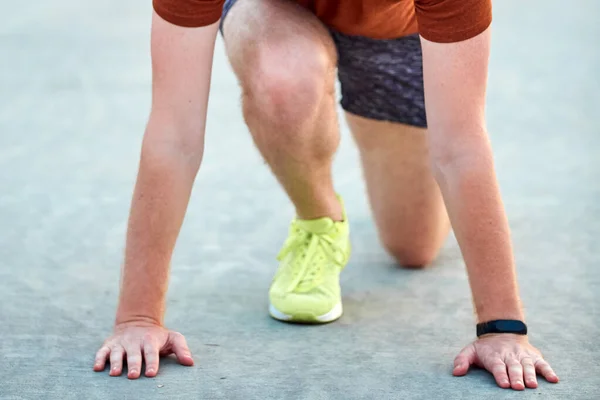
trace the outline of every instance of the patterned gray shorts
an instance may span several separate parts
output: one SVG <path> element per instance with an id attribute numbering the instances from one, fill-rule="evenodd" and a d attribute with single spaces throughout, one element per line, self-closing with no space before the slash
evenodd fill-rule
<path id="1" fill-rule="evenodd" d="M 394 39 L 373 39 L 365 37 L 346 35 L 329 29 L 338 53 L 338 76 L 342 93 L 341 106 L 347 112 L 370 119 L 400 123 L 418 127 L 427 127 L 424 98 L 421 43 L 417 34 Z M 225 0 L 221 25 L 228 12 L 237 0 Z"/>

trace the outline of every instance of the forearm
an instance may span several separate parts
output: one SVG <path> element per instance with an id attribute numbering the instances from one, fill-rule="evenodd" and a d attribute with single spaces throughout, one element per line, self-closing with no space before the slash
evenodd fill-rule
<path id="1" fill-rule="evenodd" d="M 450 218 L 466 264 L 476 312 L 479 322 L 497 319 L 524 319 L 519 293 L 509 229 L 494 169 L 492 153 L 485 131 L 473 133 L 469 146 L 457 146 L 461 148 L 443 162 L 438 162 L 435 171 L 446 203 Z"/>
<path id="2" fill-rule="evenodd" d="M 152 111 L 143 142 L 140 165 L 132 202 L 126 242 L 125 259 L 121 280 L 121 288 L 116 323 L 145 320 L 154 323 L 163 322 L 171 256 L 183 221 L 193 183 L 202 159 L 203 146 L 213 53 L 218 24 L 196 28 L 182 28 L 166 22 L 154 12 L 152 28 Z"/>
<path id="3" fill-rule="evenodd" d="M 120 299 L 116 320 L 120 323 L 135 319 L 147 319 L 151 322 L 162 323 L 164 312 L 171 256 L 183 221 L 194 179 L 200 163 L 201 150 L 186 154 L 176 142 L 160 139 L 169 136 L 159 130 L 162 123 L 153 123 L 151 118 L 144 140 L 138 176 L 133 197 L 126 242 L 125 259 L 121 281 Z"/>
<path id="4" fill-rule="evenodd" d="M 508 225 L 494 170 L 492 153 L 485 126 L 485 96 L 491 35 L 489 29 L 470 39 L 453 43 L 434 43 L 422 38 L 424 81 L 428 123 L 428 139 L 432 166 L 444 198 L 449 215 L 467 267 L 476 313 L 480 321 L 501 318 L 522 318 L 523 314 L 519 297 Z"/>

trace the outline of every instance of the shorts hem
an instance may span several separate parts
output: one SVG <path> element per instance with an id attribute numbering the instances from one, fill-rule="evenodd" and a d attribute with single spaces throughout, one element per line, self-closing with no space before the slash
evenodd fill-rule
<path id="1" fill-rule="evenodd" d="M 427 122 L 420 119 L 410 118 L 405 117 L 398 115 L 391 115 L 386 113 L 368 112 L 363 109 L 356 108 L 345 105 L 342 100 L 340 104 L 343 110 L 348 113 L 359 117 L 369 119 L 375 121 L 382 122 L 386 122 L 405 125 L 413 127 L 427 129 Z"/>

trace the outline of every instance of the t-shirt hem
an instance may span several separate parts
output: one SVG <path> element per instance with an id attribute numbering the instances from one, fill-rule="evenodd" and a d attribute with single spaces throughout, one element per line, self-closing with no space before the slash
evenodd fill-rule
<path id="1" fill-rule="evenodd" d="M 221 17 L 222 9 L 220 8 L 215 8 L 207 11 L 200 16 L 187 16 L 171 12 L 161 6 L 157 1 L 153 1 L 153 7 L 155 11 L 161 18 L 170 23 L 182 27 L 194 28 L 206 26 L 213 24 L 219 21 Z"/>
<path id="2" fill-rule="evenodd" d="M 468 29 L 457 32 L 453 32 L 450 34 L 446 31 L 437 31 L 427 30 L 419 33 L 423 38 L 429 41 L 439 43 L 454 43 L 464 41 L 472 38 L 482 33 L 491 26 L 492 21 L 488 20 L 476 25 Z"/>

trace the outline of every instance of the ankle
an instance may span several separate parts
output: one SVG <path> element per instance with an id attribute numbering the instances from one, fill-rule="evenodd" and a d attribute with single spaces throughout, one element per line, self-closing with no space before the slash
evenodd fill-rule
<path id="1" fill-rule="evenodd" d="M 317 200 L 313 199 L 300 203 L 296 203 L 296 214 L 299 219 L 306 220 L 311 220 L 328 217 L 329 218 L 336 222 L 340 222 L 344 220 L 344 214 L 343 207 L 340 200 L 336 195 Z"/>

